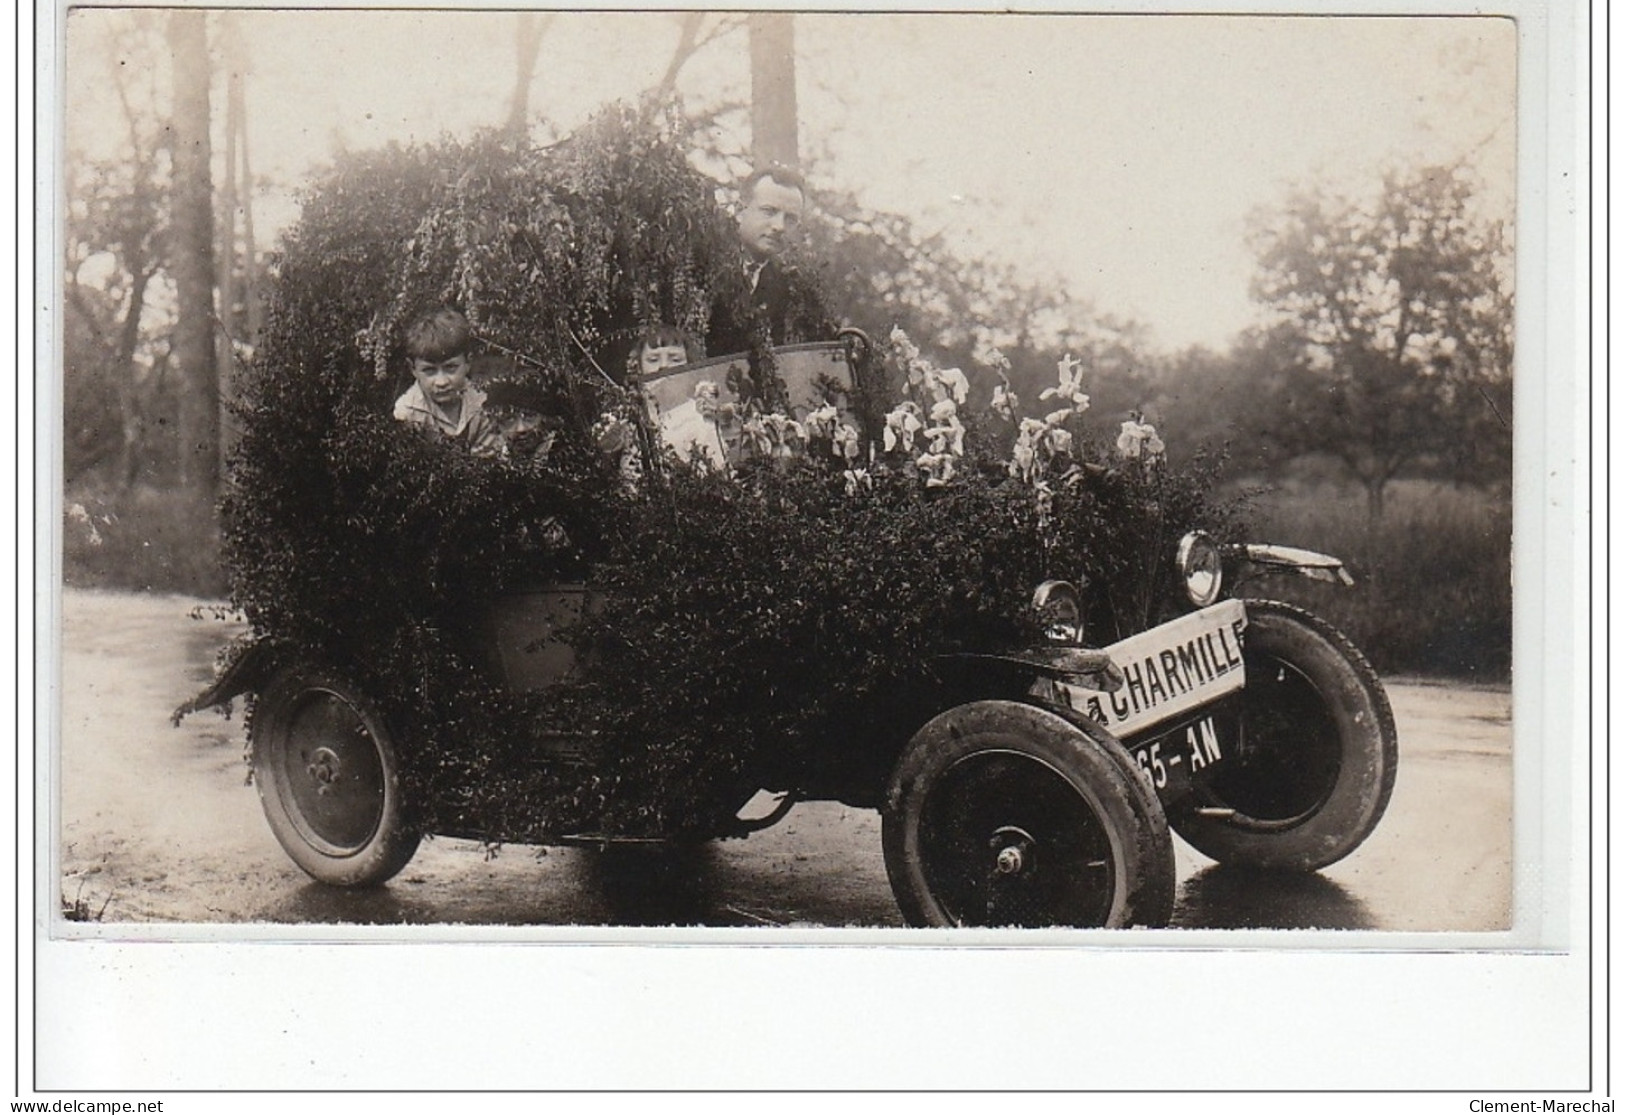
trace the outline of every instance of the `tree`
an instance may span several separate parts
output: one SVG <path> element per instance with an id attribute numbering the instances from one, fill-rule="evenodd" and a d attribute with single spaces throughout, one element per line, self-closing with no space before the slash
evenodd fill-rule
<path id="1" fill-rule="evenodd" d="M 1349 200 L 1322 188 L 1297 191 L 1280 210 L 1256 217 L 1253 239 L 1260 263 L 1253 295 L 1273 312 L 1273 322 L 1256 349 L 1265 393 L 1274 403 L 1275 433 L 1288 453 L 1330 453 L 1365 489 L 1371 518 L 1381 517 L 1386 487 L 1401 474 L 1431 474 L 1482 482 L 1510 469 L 1510 385 L 1512 350 L 1512 304 L 1508 242 L 1504 224 L 1476 210 L 1472 178 L 1461 165 L 1388 172 L 1374 201 Z"/>
<path id="2" fill-rule="evenodd" d="M 682 13 L 678 42 L 662 76 L 651 91 L 653 101 L 660 102 L 667 100 L 675 93 L 677 80 L 684 66 L 703 48 L 719 38 L 745 25 L 745 17 L 737 15 L 718 15 L 701 11 Z M 705 23 L 708 19 L 713 21 L 708 29 Z"/>
<path id="3" fill-rule="evenodd" d="M 212 501 L 216 468 L 202 459 L 220 444 L 218 404 L 234 360 L 231 338 L 252 341 L 258 325 L 257 266 L 252 223 L 252 178 L 248 162 L 243 84 L 246 56 L 229 16 L 217 15 L 225 106 L 225 176 L 218 206 L 208 197 L 208 45 L 195 21 L 180 30 L 159 13 L 134 11 L 97 19 L 86 46 L 72 55 L 77 78 L 69 135 L 94 135 L 98 125 L 115 124 L 123 142 L 114 150 L 87 151 L 84 141 L 69 147 L 65 163 L 64 293 L 68 319 L 64 334 L 64 476 L 70 485 L 94 476 L 123 492 L 139 481 L 172 486 L 178 473 L 200 481 L 199 497 Z M 179 321 L 182 278 L 193 285 L 187 297 L 197 306 L 186 326 Z M 176 187 L 177 165 L 193 180 L 190 193 Z M 196 344 L 200 334 L 219 358 L 200 356 Z M 178 436 L 191 448 L 177 462 Z M 219 272 L 219 304 L 215 305 L 216 264 Z M 191 143 L 178 138 L 189 129 L 195 134 Z"/>
<path id="4" fill-rule="evenodd" d="M 154 22 L 137 18 L 120 29 L 107 62 L 107 88 L 113 93 L 127 145 L 123 155 L 96 159 L 73 147 L 67 152 L 64 287 L 67 320 L 64 336 L 65 479 L 71 483 L 93 468 L 107 467 L 115 488 L 127 489 L 156 448 L 150 442 L 157 374 L 167 357 L 165 311 L 154 305 L 154 292 L 163 290 L 168 249 L 170 168 L 167 151 L 160 141 L 160 59 L 165 46 Z"/>
<path id="5" fill-rule="evenodd" d="M 225 91 L 223 179 L 220 186 L 217 210 L 218 223 L 215 262 L 218 296 L 217 379 L 222 403 L 219 448 L 222 465 L 228 457 L 236 439 L 236 424 L 233 419 L 233 388 L 240 346 L 251 350 L 259 325 L 258 263 L 252 216 L 254 188 L 248 153 L 245 74 L 251 67 L 235 13 L 223 12 L 216 14 L 217 49 L 222 63 Z"/>
<path id="6" fill-rule="evenodd" d="M 516 39 L 516 79 L 507 117 L 506 130 L 517 139 L 523 137 L 527 131 L 530 92 L 541 43 L 556 16 L 553 12 L 540 17 L 534 13 L 524 13 L 519 18 Z"/>
<path id="7" fill-rule="evenodd" d="M 210 160 L 210 76 L 204 11 L 177 11 L 170 14 L 168 26 L 174 84 L 171 155 L 174 173 L 171 207 L 172 252 L 169 266 L 176 285 L 177 315 L 173 351 L 184 388 L 180 399 L 181 481 L 199 503 L 212 504 L 218 484 L 219 398 L 215 353 L 214 274 L 214 228 Z"/>
<path id="8" fill-rule="evenodd" d="M 758 12 L 749 16 L 749 49 L 751 69 L 752 125 L 752 156 L 757 165 L 779 164 L 794 167 L 799 165 L 793 15 L 787 12 Z"/>
<path id="9" fill-rule="evenodd" d="M 1281 339 L 1281 328 L 1246 330 L 1225 350 L 1217 351 L 1199 345 L 1157 358 L 1151 371 L 1152 388 L 1146 400 L 1146 411 L 1160 429 L 1178 432 L 1169 444 L 1169 459 L 1182 460 L 1192 452 L 1223 449 L 1223 475 L 1229 478 L 1257 478 L 1274 472 L 1305 452 L 1283 442 L 1281 413 L 1292 392 L 1280 382 L 1279 370 L 1290 364 L 1291 341 Z"/>

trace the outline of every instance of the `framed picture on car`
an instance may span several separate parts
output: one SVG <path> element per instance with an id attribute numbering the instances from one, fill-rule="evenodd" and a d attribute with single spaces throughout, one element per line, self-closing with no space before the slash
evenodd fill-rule
<path id="1" fill-rule="evenodd" d="M 748 404 L 772 395 L 783 399 L 778 408 L 800 424 L 824 407 L 834 407 L 837 419 L 848 424 L 856 423 L 853 352 L 848 341 L 828 341 L 779 346 L 771 350 L 772 367 L 746 353 L 715 356 L 664 371 L 638 380 L 662 442 L 687 460 L 697 455 L 709 456 L 719 463 L 738 461 Z M 766 382 L 769 376 L 778 381 L 771 385 Z"/>

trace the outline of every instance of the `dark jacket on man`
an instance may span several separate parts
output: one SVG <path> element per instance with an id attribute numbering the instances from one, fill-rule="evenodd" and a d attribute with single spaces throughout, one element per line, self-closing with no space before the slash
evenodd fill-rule
<path id="1" fill-rule="evenodd" d="M 707 356 L 715 356 L 754 351 L 773 346 L 833 338 L 836 327 L 815 284 L 796 266 L 770 258 L 756 272 L 753 286 L 745 262 L 715 294 L 706 341 Z"/>

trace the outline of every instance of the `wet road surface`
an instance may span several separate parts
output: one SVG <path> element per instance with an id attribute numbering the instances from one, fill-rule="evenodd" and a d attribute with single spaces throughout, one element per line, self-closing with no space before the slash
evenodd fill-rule
<path id="1" fill-rule="evenodd" d="M 190 618 L 193 600 L 69 591 L 64 597 L 58 771 L 59 878 L 67 932 L 74 921 L 168 923 L 814 926 L 901 927 L 881 856 L 879 815 L 830 803 L 803 803 L 769 831 L 680 853 L 507 846 L 494 851 L 471 841 L 431 838 L 390 885 L 362 892 L 332 890 L 312 882 L 287 859 L 271 835 L 246 775 L 241 722 L 202 712 L 171 728 L 168 712 L 208 681 L 213 652 L 234 629 L 212 618 Z M 1508 928 L 1512 893 L 1512 793 L 1510 693 L 1504 688 L 1389 681 L 1402 752 L 1398 780 L 1387 815 L 1372 837 L 1350 857 L 1315 875 L 1278 875 L 1218 867 L 1176 840 L 1179 886 L 1173 927 L 1473 931 Z"/>

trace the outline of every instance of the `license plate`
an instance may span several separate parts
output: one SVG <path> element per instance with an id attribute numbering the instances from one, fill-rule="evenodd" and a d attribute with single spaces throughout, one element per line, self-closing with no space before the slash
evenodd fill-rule
<path id="1" fill-rule="evenodd" d="M 1193 778 L 1227 759 L 1232 744 L 1221 731 L 1217 717 L 1205 717 L 1165 734 L 1130 745 L 1130 751 L 1145 778 L 1161 797 L 1169 800 L 1181 796 L 1190 789 Z"/>
<path id="2" fill-rule="evenodd" d="M 1124 684 L 1112 693 L 1069 683 L 1056 683 L 1057 695 L 1074 709 L 1093 719 L 1125 741 L 1154 727 L 1190 713 L 1243 687 L 1245 679 L 1240 644 L 1247 620 L 1243 603 L 1238 600 L 1228 600 L 1179 618 L 1104 648 L 1124 675 Z"/>

